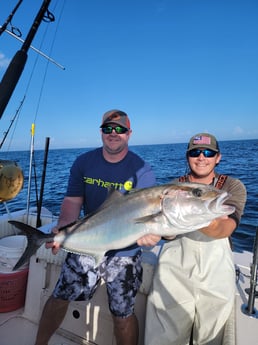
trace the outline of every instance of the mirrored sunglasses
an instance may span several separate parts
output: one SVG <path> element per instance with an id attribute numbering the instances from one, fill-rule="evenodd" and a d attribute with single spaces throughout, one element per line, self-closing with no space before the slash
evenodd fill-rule
<path id="1" fill-rule="evenodd" d="M 117 134 L 123 134 L 127 132 L 128 130 L 127 128 L 120 126 L 114 126 L 116 127 L 110 126 L 103 126 L 101 129 L 104 134 L 111 134 L 114 129 Z"/>
<path id="2" fill-rule="evenodd" d="M 216 157 L 214 156 L 218 153 L 217 152 L 209 149 L 203 149 L 205 150 L 197 149 L 193 149 L 188 152 L 188 156 L 193 158 L 195 157 L 199 157 L 201 153 L 205 156 L 203 157 L 209 158 Z"/>

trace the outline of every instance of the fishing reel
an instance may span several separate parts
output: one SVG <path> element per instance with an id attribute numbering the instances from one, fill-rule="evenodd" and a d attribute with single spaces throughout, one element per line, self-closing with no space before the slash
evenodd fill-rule
<path id="1" fill-rule="evenodd" d="M 0 160 L 0 202 L 4 202 L 13 199 L 19 193 L 23 186 L 24 178 L 23 173 L 21 169 L 17 164 L 16 162 L 7 160 Z"/>

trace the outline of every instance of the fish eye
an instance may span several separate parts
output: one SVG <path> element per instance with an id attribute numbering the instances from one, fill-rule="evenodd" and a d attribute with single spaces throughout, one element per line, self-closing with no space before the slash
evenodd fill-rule
<path id="1" fill-rule="evenodd" d="M 203 194 L 201 189 L 200 188 L 196 188 L 192 190 L 192 194 L 196 197 L 201 197 L 202 195 Z"/>

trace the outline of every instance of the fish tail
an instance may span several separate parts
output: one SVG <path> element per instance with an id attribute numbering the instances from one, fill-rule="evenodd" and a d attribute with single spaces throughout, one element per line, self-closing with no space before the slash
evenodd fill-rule
<path id="1" fill-rule="evenodd" d="M 13 271 L 18 269 L 28 261 L 33 254 L 35 254 L 38 249 L 43 243 L 47 241 L 46 239 L 50 237 L 49 235 L 43 233 L 37 229 L 27 224 L 18 221 L 10 220 L 9 223 L 13 225 L 20 230 L 22 234 L 26 235 L 27 239 L 27 246 L 24 252 L 16 264 L 13 269 Z"/>

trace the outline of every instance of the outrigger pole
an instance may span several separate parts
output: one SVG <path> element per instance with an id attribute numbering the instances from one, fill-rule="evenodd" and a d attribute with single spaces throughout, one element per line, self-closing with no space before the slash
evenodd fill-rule
<path id="1" fill-rule="evenodd" d="M 43 52 L 31 45 L 30 44 L 30 48 L 40 55 L 45 58 L 52 63 L 63 70 L 65 70 L 65 67 L 56 61 L 52 58 L 45 54 Z M 13 37 L 17 40 L 23 43 L 24 43 L 24 40 L 16 35 L 10 31 L 6 29 L 5 32 L 12 36 Z M 0 25 L 0 29 L 1 31 L 1 27 Z"/>
<path id="2" fill-rule="evenodd" d="M 30 47 L 32 41 L 44 17 L 44 15 L 47 10 L 51 0 L 44 0 L 40 9 L 23 44 L 20 50 L 16 52 L 16 53 L 8 67 L 4 75 L 0 84 L 0 120 L 18 82 L 23 70 L 27 60 L 27 53 Z"/>

